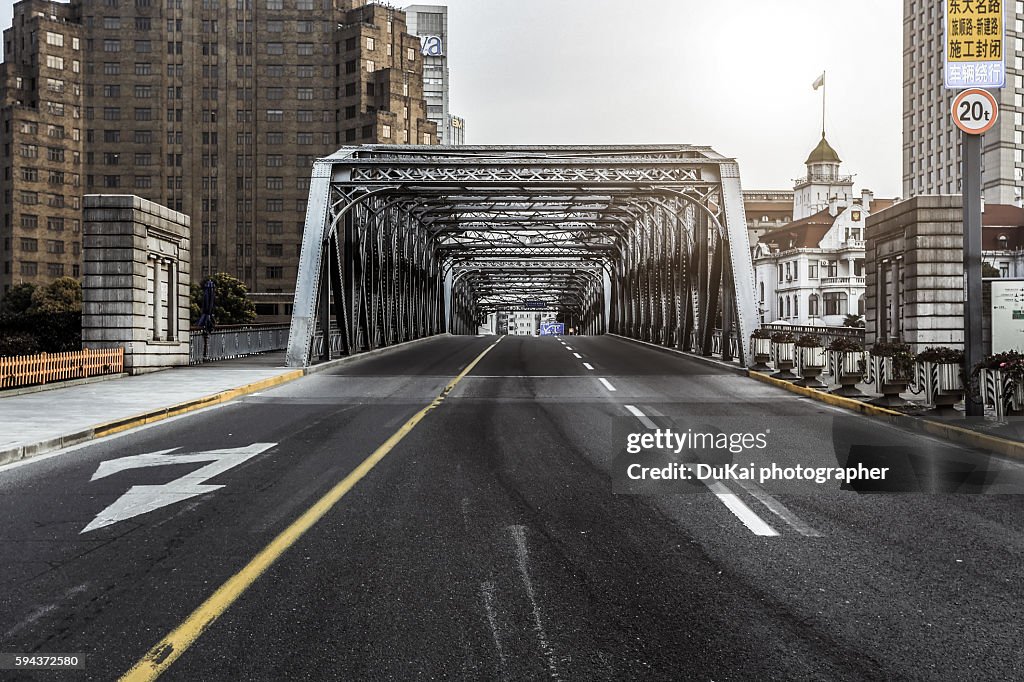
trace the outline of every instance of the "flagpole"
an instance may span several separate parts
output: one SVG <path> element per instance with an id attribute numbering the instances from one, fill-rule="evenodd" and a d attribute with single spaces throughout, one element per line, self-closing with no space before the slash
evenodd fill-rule
<path id="1" fill-rule="evenodd" d="M 822 138 L 825 138 L 825 101 L 826 91 L 827 85 L 825 75 L 825 70 L 822 73 Z"/>

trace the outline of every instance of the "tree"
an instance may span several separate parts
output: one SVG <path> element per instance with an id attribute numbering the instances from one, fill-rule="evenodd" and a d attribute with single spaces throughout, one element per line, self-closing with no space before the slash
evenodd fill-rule
<path id="1" fill-rule="evenodd" d="M 865 327 L 865 322 L 860 315 L 853 314 L 847 314 L 844 319 L 843 324 L 844 327 L 861 328 Z"/>
<path id="2" fill-rule="evenodd" d="M 1001 274 L 999 270 L 994 266 L 988 263 L 984 262 L 982 264 L 982 278 L 1000 278 Z"/>
<path id="3" fill-rule="evenodd" d="M 82 307 L 82 289 L 79 281 L 70 277 L 60 277 L 52 282 L 37 288 L 31 295 L 31 304 L 27 312 L 35 314 L 81 313 Z"/>
<path id="4" fill-rule="evenodd" d="M 217 273 L 210 277 L 215 284 L 216 292 L 213 316 L 216 324 L 221 326 L 228 325 L 246 324 L 254 321 L 256 317 L 255 306 L 247 297 L 248 290 L 244 283 L 236 278 L 225 273 Z M 193 283 L 190 288 L 190 307 L 192 324 L 197 323 L 200 317 L 202 301 L 202 287 Z"/>
<path id="5" fill-rule="evenodd" d="M 32 296 L 36 289 L 36 285 L 29 283 L 20 283 L 12 286 L 5 297 L 2 308 L 0 312 L 10 315 L 20 315 L 26 312 L 32 304 Z"/>

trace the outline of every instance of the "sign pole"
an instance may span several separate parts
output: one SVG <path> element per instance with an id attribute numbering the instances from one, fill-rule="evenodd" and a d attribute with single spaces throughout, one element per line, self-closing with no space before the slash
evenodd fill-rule
<path id="1" fill-rule="evenodd" d="M 983 359 L 984 353 L 982 337 L 982 210 L 981 206 L 982 158 L 981 135 L 961 132 L 963 160 L 962 165 L 963 251 L 965 283 L 964 339 L 965 365 L 968 375 Z M 984 405 L 973 397 L 970 391 L 965 391 L 965 412 L 968 417 L 984 416 Z"/>

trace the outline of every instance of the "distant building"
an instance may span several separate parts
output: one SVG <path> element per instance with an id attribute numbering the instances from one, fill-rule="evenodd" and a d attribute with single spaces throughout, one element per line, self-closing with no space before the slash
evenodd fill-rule
<path id="1" fill-rule="evenodd" d="M 449 108 L 448 29 L 448 7 L 438 5 L 412 5 L 405 8 L 409 32 L 420 38 L 424 62 L 423 77 L 423 90 L 427 105 L 427 118 L 436 123 L 440 144 L 447 145 L 465 145 L 465 120 L 452 115 Z"/>
<path id="2" fill-rule="evenodd" d="M 743 192 L 744 205 L 748 228 L 749 241 L 751 245 L 756 244 L 760 236 L 771 230 L 782 226 L 792 221 L 794 191 L 790 190 L 751 190 Z"/>
<path id="3" fill-rule="evenodd" d="M 756 295 L 761 323 L 782 322 L 797 325 L 841 325 L 847 314 L 863 314 L 865 282 L 864 273 L 864 227 L 867 216 L 894 204 L 892 200 L 875 200 L 871 192 L 865 189 L 858 199 L 852 198 L 852 177 L 840 175 L 840 157 L 823 137 L 806 161 L 807 175 L 795 182 L 792 209 L 793 221 L 761 234 L 753 250 Z"/>
<path id="4" fill-rule="evenodd" d="M 958 91 L 944 89 L 942 40 L 945 3 L 932 0 L 904 0 L 903 25 L 903 192 L 906 197 L 929 194 L 961 194 L 961 152 L 960 131 L 954 125 L 951 113 L 952 99 Z M 1021 98 L 1024 79 L 1024 3 L 1005 1 L 1004 6 L 1006 88 L 992 91 L 999 103 L 999 119 L 995 127 L 983 136 L 983 196 L 991 204 L 1020 205 L 1024 172 L 1024 102 Z"/>
<path id="5" fill-rule="evenodd" d="M 4 62 L 0 69 L 0 157 L 4 191 L 0 196 L 0 299 L 13 283 L 50 281 L 60 275 L 80 276 L 81 195 L 86 194 L 135 194 L 191 216 L 194 282 L 218 271 L 235 275 L 246 283 L 262 316 L 290 315 L 313 161 L 343 146 L 367 143 L 437 144 L 437 128 L 427 117 L 420 39 L 408 33 L 403 11 L 358 0 L 336 0 L 325 5 L 317 0 L 234 2 L 163 0 L 73 0 L 69 3 L 23 0 L 14 5 L 14 22 L 4 33 Z"/>
<path id="6" fill-rule="evenodd" d="M 986 204 L 982 215 L 983 231 L 982 235 L 983 262 L 993 267 L 1001 278 L 1024 278 L 1024 209 L 1015 206 Z"/>

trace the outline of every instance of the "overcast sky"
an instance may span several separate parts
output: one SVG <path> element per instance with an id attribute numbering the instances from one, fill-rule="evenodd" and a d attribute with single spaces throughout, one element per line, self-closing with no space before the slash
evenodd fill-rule
<path id="1" fill-rule="evenodd" d="M 467 142 L 474 144 L 589 144 L 680 143 L 707 145 L 738 160 L 745 189 L 786 189 L 804 172 L 803 162 L 821 135 L 821 94 L 810 85 L 823 70 L 827 72 L 827 135 L 844 162 L 843 170 L 856 176 L 856 188 L 870 188 L 879 196 L 893 197 L 901 194 L 902 1 L 889 0 L 447 0 L 449 16 L 452 112 L 467 119 Z M 13 0 L 0 0 L 0 27 L 9 27 Z"/>

